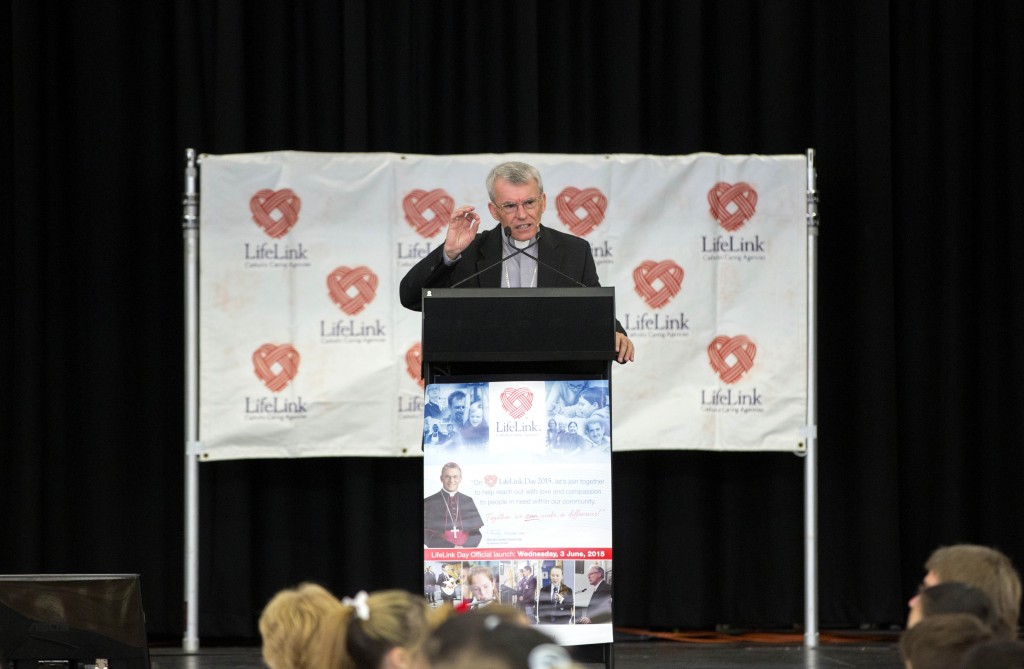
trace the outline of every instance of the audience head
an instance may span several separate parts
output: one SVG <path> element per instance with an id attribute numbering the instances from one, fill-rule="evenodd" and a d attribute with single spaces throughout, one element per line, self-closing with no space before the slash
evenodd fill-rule
<path id="1" fill-rule="evenodd" d="M 963 613 L 948 613 L 926 617 L 913 627 L 905 631 L 900 637 L 900 650 L 903 661 L 908 669 L 959 669 L 962 656 L 973 646 L 993 639 L 993 632 L 974 615 Z"/>
<path id="2" fill-rule="evenodd" d="M 996 624 L 996 618 L 990 598 L 980 589 L 967 584 L 955 581 L 948 581 L 924 588 L 911 600 L 907 626 L 911 627 L 923 618 L 931 615 L 947 613 L 968 613 L 974 615 L 991 628 Z"/>
<path id="3" fill-rule="evenodd" d="M 933 552 L 925 563 L 926 575 L 924 581 L 925 586 L 951 581 L 959 581 L 981 589 L 991 600 L 997 622 L 992 629 L 999 639 L 1016 639 L 1021 599 L 1021 584 L 1019 575 L 1007 556 L 995 549 L 980 545 L 960 544 L 940 548 Z"/>
<path id="4" fill-rule="evenodd" d="M 962 658 L 960 669 L 1024 669 L 1024 642 L 1018 641 L 995 640 L 978 644 L 967 651 Z"/>
<path id="5" fill-rule="evenodd" d="M 569 669 L 576 667 L 566 651 L 555 643 L 550 637 L 529 626 L 521 611 L 505 605 L 496 605 L 483 609 L 474 610 L 450 618 L 440 625 L 422 647 L 423 658 L 430 669 L 530 669 L 535 666 L 550 669 Z"/>
<path id="6" fill-rule="evenodd" d="M 413 666 L 413 653 L 429 636 L 433 628 L 451 611 L 450 607 L 431 608 L 423 598 L 398 589 L 370 593 L 360 592 L 353 598 L 344 598 L 340 609 L 329 614 L 325 623 L 335 633 L 332 654 L 322 667 L 333 669 L 403 669 Z"/>
<path id="7" fill-rule="evenodd" d="M 329 652 L 334 636 L 330 628 L 323 623 L 328 614 L 340 612 L 344 608 L 341 602 L 323 587 L 312 583 L 303 583 L 296 587 L 280 591 L 268 602 L 259 619 L 258 625 L 262 640 L 262 652 L 264 661 L 270 669 L 318 669 L 323 666 L 323 655 Z"/>

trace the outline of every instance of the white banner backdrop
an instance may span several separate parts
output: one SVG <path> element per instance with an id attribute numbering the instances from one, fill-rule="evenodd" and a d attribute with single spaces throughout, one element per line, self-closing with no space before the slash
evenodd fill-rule
<path id="1" fill-rule="evenodd" d="M 728 451 L 801 451 L 806 420 L 807 346 L 806 156 L 686 156 L 533 154 L 445 156 L 278 152 L 201 157 L 200 359 L 200 453 L 204 460 L 272 457 L 421 455 L 424 398 L 420 367 L 420 314 L 400 307 L 397 283 L 409 268 L 444 240 L 448 212 L 455 206 L 472 203 L 487 218 L 485 176 L 493 166 L 506 160 L 523 160 L 539 167 L 549 203 L 542 224 L 585 238 L 591 244 L 602 285 L 615 287 L 617 315 L 636 346 L 636 363 L 613 366 L 615 450 L 698 449 Z"/>

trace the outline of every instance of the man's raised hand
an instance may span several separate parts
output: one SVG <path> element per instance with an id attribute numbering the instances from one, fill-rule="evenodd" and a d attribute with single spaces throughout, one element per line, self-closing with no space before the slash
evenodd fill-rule
<path id="1" fill-rule="evenodd" d="M 482 218 L 474 212 L 474 206 L 466 205 L 453 209 L 444 244 L 444 252 L 449 260 L 455 260 L 475 238 Z"/>

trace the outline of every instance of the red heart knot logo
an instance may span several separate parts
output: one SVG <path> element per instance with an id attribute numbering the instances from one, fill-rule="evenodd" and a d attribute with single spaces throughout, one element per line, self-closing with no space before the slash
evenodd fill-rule
<path id="1" fill-rule="evenodd" d="M 646 260 L 634 269 L 633 275 L 636 293 L 653 309 L 658 309 L 666 305 L 680 292 L 685 270 L 672 260 L 665 260 L 658 262 Z"/>
<path id="2" fill-rule="evenodd" d="M 274 239 L 282 237 L 297 223 L 301 206 L 301 199 L 290 189 L 283 189 L 275 191 L 270 189 L 261 189 L 250 200 L 250 208 L 254 222 L 269 236 Z"/>
<path id="3" fill-rule="evenodd" d="M 555 199 L 557 216 L 562 223 L 572 234 L 583 237 L 590 233 L 604 221 L 607 207 L 607 199 L 601 191 L 595 188 L 578 189 L 574 187 L 567 187 L 561 191 Z"/>
<path id="4" fill-rule="evenodd" d="M 256 376 L 271 392 L 279 392 L 285 388 L 297 374 L 300 361 L 300 356 L 297 350 L 289 344 L 276 345 L 272 344 L 264 344 L 253 353 L 252 359 Z"/>
<path id="5" fill-rule="evenodd" d="M 341 266 L 332 271 L 327 278 L 328 293 L 332 301 L 346 314 L 352 316 L 362 311 L 375 297 L 379 281 L 378 276 L 367 267 L 363 266 L 352 268 Z"/>
<path id="6" fill-rule="evenodd" d="M 708 199 L 711 214 L 727 232 L 733 232 L 741 227 L 754 216 L 758 198 L 757 193 L 750 184 L 743 182 L 732 184 L 724 182 L 718 182 L 708 193 Z"/>
<path id="7" fill-rule="evenodd" d="M 414 230 L 424 238 L 432 238 L 443 228 L 447 225 L 454 207 L 454 199 L 442 189 L 436 189 L 429 191 L 415 189 L 408 193 L 404 198 L 402 202 L 405 219 Z"/>
<path id="8" fill-rule="evenodd" d="M 753 367 L 756 350 L 755 344 L 745 335 L 739 335 L 734 337 L 720 336 L 713 339 L 707 349 L 710 365 L 724 383 L 731 384 L 737 381 Z"/>

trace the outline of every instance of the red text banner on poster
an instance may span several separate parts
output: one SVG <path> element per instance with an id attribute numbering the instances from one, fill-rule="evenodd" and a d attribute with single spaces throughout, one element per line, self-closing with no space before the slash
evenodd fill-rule
<path id="1" fill-rule="evenodd" d="M 470 549 L 424 549 L 424 560 L 429 561 L 464 560 L 504 560 L 509 559 L 528 560 L 533 559 L 542 560 L 549 559 L 553 560 L 564 559 L 589 559 L 612 560 L 612 548 L 575 548 L 504 548 L 482 549 L 478 548 Z"/>

